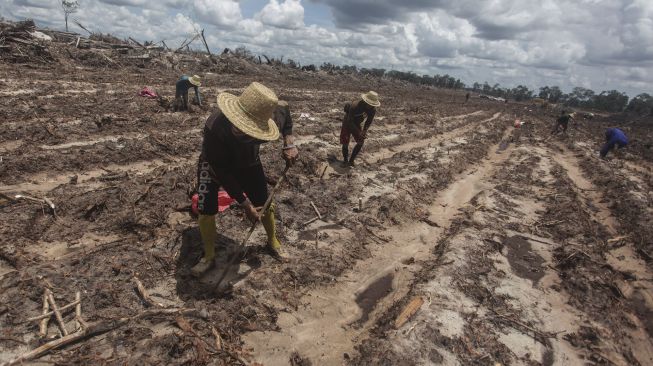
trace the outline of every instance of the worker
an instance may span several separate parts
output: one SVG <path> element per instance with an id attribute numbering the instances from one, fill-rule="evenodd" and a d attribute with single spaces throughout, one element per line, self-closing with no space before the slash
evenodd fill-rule
<path id="1" fill-rule="evenodd" d="M 253 82 L 238 97 L 228 93 L 219 93 L 217 101 L 219 110 L 212 114 L 205 123 L 202 148 L 198 165 L 198 203 L 200 232 L 204 249 L 204 254 L 199 263 L 191 269 L 191 274 L 199 277 L 214 266 L 215 250 L 215 242 L 217 235 L 215 216 L 218 210 L 218 190 L 221 185 L 230 196 L 236 200 L 248 219 L 253 223 L 261 220 L 267 235 L 267 247 L 271 255 L 278 259 L 282 259 L 281 244 L 276 235 L 274 212 L 274 204 L 265 212 L 258 211 L 265 203 L 268 197 L 266 178 L 259 156 L 260 144 L 280 138 L 279 129 L 271 118 L 278 105 L 278 99 L 274 92 L 260 83 Z"/>
<path id="2" fill-rule="evenodd" d="M 465 103 L 467 103 L 470 97 L 470 93 L 468 92 L 467 91 L 465 98 Z"/>
<path id="3" fill-rule="evenodd" d="M 367 136 L 367 132 L 374 119 L 376 108 L 380 106 L 379 96 L 375 91 L 370 91 L 361 95 L 361 99 L 352 103 L 347 103 L 344 108 L 345 114 L 341 128 L 340 141 L 342 148 L 343 161 L 345 165 L 354 166 L 354 161 L 362 148 L 365 140 Z M 353 149 L 349 158 L 349 143 L 352 134 L 357 144 Z M 365 122 L 364 127 L 360 128 L 364 120 Z"/>
<path id="4" fill-rule="evenodd" d="M 298 149 L 294 143 L 293 128 L 293 123 L 289 107 L 288 102 L 279 100 L 278 107 L 274 110 L 273 118 L 283 138 L 282 157 L 288 162 L 293 163 L 297 160 L 298 154 Z"/>
<path id="5" fill-rule="evenodd" d="M 188 92 L 190 88 L 194 89 L 196 101 L 198 105 L 202 106 L 201 96 L 200 98 L 199 88 L 201 85 L 201 80 L 199 76 L 195 75 L 190 77 L 186 75 L 182 75 L 176 83 L 176 89 L 174 111 L 188 111 Z"/>
<path id="6" fill-rule="evenodd" d="M 566 111 L 562 111 L 560 117 L 556 120 L 556 124 L 552 132 L 552 135 L 557 133 L 560 132 L 560 128 L 562 127 L 562 132 L 566 134 L 568 126 L 568 124 L 570 120 L 574 120 L 575 116 L 575 113 L 570 113 L 569 115 Z"/>
<path id="7" fill-rule="evenodd" d="M 628 140 L 624 132 L 617 128 L 608 128 L 605 132 L 605 136 L 606 142 L 600 151 L 600 157 L 605 158 L 609 151 L 616 147 L 619 148 L 624 148 L 628 144 Z"/>

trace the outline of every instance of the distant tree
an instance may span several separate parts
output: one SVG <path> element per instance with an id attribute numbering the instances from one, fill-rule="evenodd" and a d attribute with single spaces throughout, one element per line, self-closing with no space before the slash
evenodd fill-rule
<path id="1" fill-rule="evenodd" d="M 610 112 L 620 112 L 624 110 L 628 103 L 628 97 L 625 93 L 619 92 L 616 90 L 611 90 L 609 91 L 604 91 L 595 97 L 594 106 L 595 108 Z"/>
<path id="2" fill-rule="evenodd" d="M 254 55 L 253 54 L 250 50 L 243 46 L 241 46 L 236 48 L 236 49 L 231 52 L 237 56 L 248 60 L 252 60 L 254 59 Z M 267 59 L 267 58 L 264 54 L 263 56 Z"/>
<path id="3" fill-rule="evenodd" d="M 298 63 L 292 59 L 288 59 L 286 62 L 286 65 L 290 68 L 295 69 L 299 69 L 300 67 L 299 63 Z"/>
<path id="4" fill-rule="evenodd" d="M 66 32 L 68 32 L 68 19 L 70 14 L 74 13 L 78 10 L 79 6 L 79 4 L 77 0 L 62 0 L 61 3 L 63 11 L 64 11 L 65 21 Z"/>
<path id="5" fill-rule="evenodd" d="M 563 95 L 563 93 L 559 87 L 557 86 L 552 86 L 549 91 L 549 93 L 548 100 L 553 103 L 558 103 L 561 99 Z"/>
<path id="6" fill-rule="evenodd" d="M 648 115 L 653 116 L 653 96 L 646 93 L 642 93 L 633 98 L 632 98 L 630 102 L 626 108 L 627 111 L 639 114 L 640 115 Z"/>
<path id="7" fill-rule="evenodd" d="M 595 107 L 595 100 L 596 96 L 593 90 L 581 87 L 574 87 L 571 93 L 570 93 L 563 97 L 565 105 L 573 107 Z"/>
<path id="8" fill-rule="evenodd" d="M 488 94 L 492 91 L 492 87 L 486 82 L 485 81 L 482 87 L 482 91 L 487 94 Z"/>
<path id="9" fill-rule="evenodd" d="M 538 97 L 544 99 L 548 100 L 549 99 L 550 91 L 551 88 L 547 86 L 543 86 L 545 87 L 540 87 L 539 90 Z"/>
<path id="10" fill-rule="evenodd" d="M 357 73 L 357 67 L 354 65 L 344 65 L 340 68 L 345 72 L 352 73 Z"/>
<path id="11" fill-rule="evenodd" d="M 527 100 L 532 98 L 534 92 L 527 87 L 523 85 L 518 85 L 517 87 L 510 90 L 509 95 L 510 97 L 515 99 L 517 101 L 522 101 Z"/>
<path id="12" fill-rule="evenodd" d="M 374 68 L 370 69 L 366 68 L 360 68 L 359 72 L 364 75 L 368 75 L 379 78 L 383 77 L 385 73 L 385 69 L 380 69 Z"/>
<path id="13" fill-rule="evenodd" d="M 474 82 L 473 85 L 473 91 L 480 91 L 481 89 L 481 84 L 477 83 L 479 82 Z"/>

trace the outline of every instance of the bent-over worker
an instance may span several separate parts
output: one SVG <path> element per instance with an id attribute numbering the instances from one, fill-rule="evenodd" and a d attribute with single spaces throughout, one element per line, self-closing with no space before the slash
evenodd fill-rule
<path id="1" fill-rule="evenodd" d="M 343 162 L 353 167 L 354 161 L 362 148 L 365 140 L 367 136 L 367 132 L 374 119 L 376 108 L 380 106 L 379 96 L 375 91 L 370 91 L 361 95 L 361 99 L 352 103 L 347 103 L 344 108 L 345 114 L 341 128 L 340 141 L 342 148 Z M 349 155 L 349 143 L 352 134 L 356 143 L 352 151 L 350 158 Z M 364 120 L 365 122 L 364 127 L 360 128 Z"/>
<path id="2" fill-rule="evenodd" d="M 617 128 L 610 128 L 606 130 L 605 135 L 606 142 L 600 151 L 600 157 L 605 158 L 609 152 L 615 147 L 619 149 L 625 147 L 628 143 L 628 139 L 623 131 Z"/>
<path id="3" fill-rule="evenodd" d="M 258 212 L 257 207 L 263 207 L 268 197 L 266 178 L 259 156 L 260 144 L 278 139 L 279 129 L 271 118 L 279 102 L 275 93 L 260 83 L 254 82 L 247 87 L 239 97 L 226 93 L 220 93 L 217 99 L 219 110 L 210 116 L 205 123 L 203 143 L 198 166 L 198 196 L 199 224 L 204 250 L 204 255 L 200 262 L 192 268 L 191 273 L 198 277 L 214 266 L 215 250 L 215 242 L 217 235 L 215 216 L 218 210 L 218 190 L 221 185 L 230 196 L 236 200 L 251 222 L 261 221 L 267 234 L 267 247 L 273 256 L 280 258 L 281 243 L 276 236 L 274 212 L 274 202 L 266 212 Z"/>
<path id="4" fill-rule="evenodd" d="M 188 93 L 190 88 L 193 88 L 195 93 L 195 97 L 198 105 L 202 105 L 201 97 L 199 92 L 199 88 L 201 85 L 201 80 L 199 76 L 195 75 L 190 77 L 186 75 L 182 75 L 176 83 L 175 102 L 175 111 L 188 111 Z"/>
<path id="5" fill-rule="evenodd" d="M 570 113 L 569 115 L 566 111 L 562 111 L 560 117 L 556 120 L 556 124 L 552 132 L 552 134 L 557 134 L 560 130 L 560 128 L 562 128 L 562 132 L 565 133 L 567 132 L 568 124 L 570 120 L 574 120 L 575 116 L 575 113 Z"/>

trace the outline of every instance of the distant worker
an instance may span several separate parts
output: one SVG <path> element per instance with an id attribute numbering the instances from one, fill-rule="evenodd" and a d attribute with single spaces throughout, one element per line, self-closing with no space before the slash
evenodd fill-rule
<path id="1" fill-rule="evenodd" d="M 560 117 L 556 120 L 556 124 L 552 132 L 552 134 L 556 134 L 561 131 L 560 130 L 562 127 L 562 132 L 566 134 L 568 126 L 568 124 L 570 120 L 574 120 L 575 116 L 575 113 L 570 113 L 569 115 L 566 111 L 562 111 Z"/>
<path id="2" fill-rule="evenodd" d="M 176 83 L 176 89 L 174 109 L 176 111 L 188 111 L 188 93 L 190 88 L 193 88 L 195 93 L 195 98 L 198 105 L 202 106 L 199 90 L 200 85 L 201 87 L 201 80 L 199 76 L 195 75 L 190 77 L 186 75 L 182 75 Z"/>
<path id="3" fill-rule="evenodd" d="M 246 217 L 253 223 L 260 220 L 264 227 L 267 235 L 267 248 L 274 257 L 281 258 L 281 242 L 277 239 L 274 213 L 276 208 L 272 203 L 266 212 L 258 212 L 268 198 L 266 177 L 259 155 L 261 144 L 278 139 L 279 129 L 271 118 L 278 105 L 278 99 L 274 92 L 260 83 L 254 82 L 247 87 L 239 97 L 224 92 L 219 94 L 217 102 L 219 110 L 212 114 L 205 123 L 202 147 L 198 167 L 198 193 L 199 227 L 204 250 L 203 258 L 191 270 L 192 275 L 199 277 L 215 265 L 215 242 L 217 235 L 215 216 L 218 211 L 218 199 L 219 187 L 222 186 L 231 197 L 236 200 L 245 213 Z"/>
<path id="4" fill-rule="evenodd" d="M 600 155 L 603 159 L 607 156 L 608 152 L 612 150 L 615 146 L 618 148 L 624 148 L 628 144 L 628 140 L 624 132 L 617 128 L 608 128 L 605 133 L 606 144 L 602 148 L 600 151 Z"/>
<path id="5" fill-rule="evenodd" d="M 288 103 L 285 101 L 278 101 L 278 107 L 274 110 L 273 118 L 283 138 L 282 158 L 290 163 L 294 163 L 298 156 L 298 149 L 294 143 L 293 128 L 293 123 Z"/>
<path id="6" fill-rule="evenodd" d="M 380 106 L 379 98 L 377 93 L 373 91 L 361 95 L 361 99 L 352 103 L 347 103 L 344 108 L 345 114 L 341 128 L 340 141 L 342 148 L 343 161 L 345 165 L 354 166 L 354 161 L 362 148 L 365 140 L 367 136 L 367 132 L 374 119 L 376 108 Z M 349 157 L 349 143 L 352 134 L 356 143 L 352 151 L 351 157 Z M 364 127 L 360 128 L 364 120 L 365 122 Z"/>
<path id="7" fill-rule="evenodd" d="M 470 98 L 470 93 L 468 93 L 470 92 L 466 93 L 465 99 L 465 103 L 467 103 Z"/>

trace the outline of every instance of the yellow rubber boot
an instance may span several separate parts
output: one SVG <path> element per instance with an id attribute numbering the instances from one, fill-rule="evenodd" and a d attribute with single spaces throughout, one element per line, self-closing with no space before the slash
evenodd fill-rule
<path id="1" fill-rule="evenodd" d="M 281 253 L 281 243 L 276 236 L 275 211 L 275 207 L 274 203 L 272 203 L 266 213 L 262 216 L 261 221 L 265 229 L 267 236 L 268 240 L 267 244 L 274 257 L 280 259 L 283 257 Z"/>
<path id="2" fill-rule="evenodd" d="M 199 277 L 214 266 L 215 250 L 215 241 L 217 237 L 217 230 L 215 220 L 215 215 L 199 215 L 198 221 L 204 249 L 204 254 L 200 262 L 191 269 L 191 274 L 197 277 Z"/>

